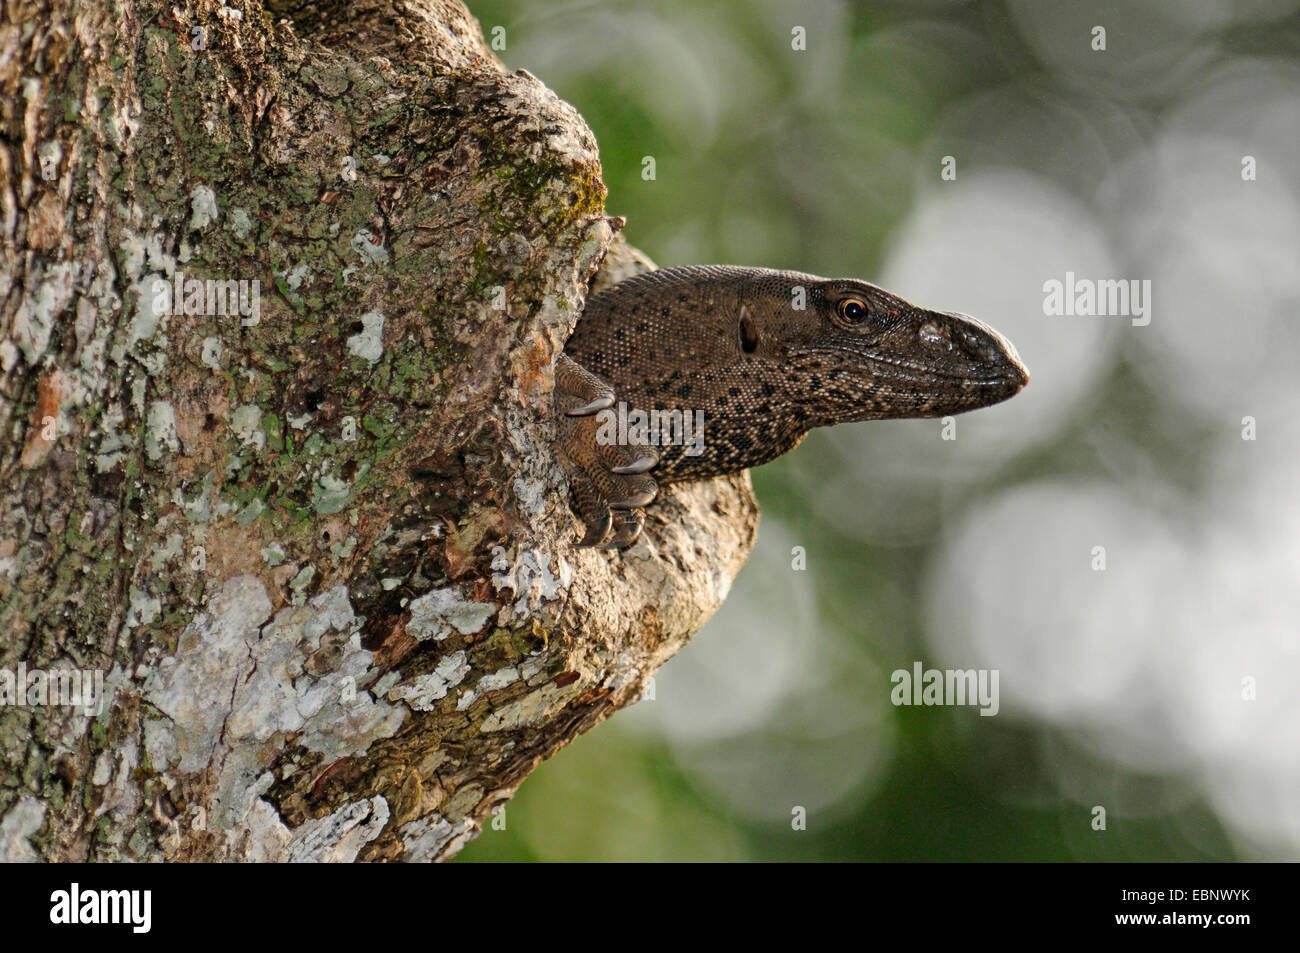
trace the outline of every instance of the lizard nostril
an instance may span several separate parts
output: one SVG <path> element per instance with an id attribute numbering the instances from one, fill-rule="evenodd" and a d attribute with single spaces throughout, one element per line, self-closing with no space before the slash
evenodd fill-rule
<path id="1" fill-rule="evenodd" d="M 945 330 L 934 322 L 926 322 L 920 329 L 919 334 L 922 340 L 926 343 L 932 345 L 942 345 L 951 349 L 951 342 Z"/>

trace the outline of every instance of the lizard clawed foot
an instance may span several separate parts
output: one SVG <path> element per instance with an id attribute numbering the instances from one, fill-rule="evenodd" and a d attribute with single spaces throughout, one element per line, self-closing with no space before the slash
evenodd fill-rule
<path id="1" fill-rule="evenodd" d="M 619 550 L 627 548 L 634 544 L 639 537 L 644 527 L 644 513 L 638 508 L 631 509 L 613 509 L 613 516 L 614 536 L 607 542 L 602 544 L 600 548 Z"/>
<path id="2" fill-rule="evenodd" d="M 561 352 L 557 359 L 555 371 L 557 400 L 561 401 L 559 408 L 566 416 L 575 417 L 591 416 L 614 405 L 616 396 L 612 388 L 600 378 Z M 576 405 L 576 401 L 585 401 Z"/>
<path id="3" fill-rule="evenodd" d="M 559 446 L 569 465 L 574 506 L 587 528 L 578 545 L 622 549 L 635 543 L 645 523 L 641 508 L 652 502 L 657 494 L 657 484 L 648 472 L 660 461 L 657 449 L 646 443 L 617 443 L 618 429 L 609 417 L 616 399 L 613 388 L 563 353 L 557 357 L 555 403 Z"/>

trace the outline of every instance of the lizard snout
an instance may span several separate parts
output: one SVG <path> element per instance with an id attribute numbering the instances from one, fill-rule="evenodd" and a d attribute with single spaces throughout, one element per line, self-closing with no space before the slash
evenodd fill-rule
<path id="1" fill-rule="evenodd" d="M 943 324 L 948 346 L 959 353 L 980 376 L 1005 383 L 1012 393 L 1017 392 L 1028 383 L 1030 376 L 1014 345 L 1002 334 L 977 319 L 965 314 L 953 312 L 935 316 L 948 319 Z M 926 329 L 936 321 L 927 321 L 921 327 L 921 338 L 926 341 Z"/>

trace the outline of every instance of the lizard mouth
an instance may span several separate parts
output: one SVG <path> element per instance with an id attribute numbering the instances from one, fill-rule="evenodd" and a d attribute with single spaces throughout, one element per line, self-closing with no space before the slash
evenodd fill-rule
<path id="1" fill-rule="evenodd" d="M 817 348 L 793 351 L 792 356 L 813 357 L 825 356 L 830 351 L 851 355 L 857 368 L 865 364 L 875 377 L 891 381 L 904 382 L 915 385 L 959 385 L 963 387 L 996 387 L 1008 390 L 1008 396 L 1017 392 L 1029 382 L 1029 373 L 1013 349 L 1004 350 L 1000 357 L 1004 367 L 982 369 L 973 373 L 946 370 L 870 350 L 840 345 L 828 344 Z"/>

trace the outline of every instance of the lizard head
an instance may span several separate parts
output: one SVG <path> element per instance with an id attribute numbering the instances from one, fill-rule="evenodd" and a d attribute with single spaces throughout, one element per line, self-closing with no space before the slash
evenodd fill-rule
<path id="1" fill-rule="evenodd" d="M 936 417 L 980 408 L 1006 400 L 1020 391 L 1030 378 L 1012 343 L 996 331 L 968 315 L 921 309 L 874 285 L 854 279 L 820 280 L 808 288 L 809 305 L 797 327 L 789 328 L 787 360 L 802 371 L 829 411 L 827 423 L 899 417 Z"/>

